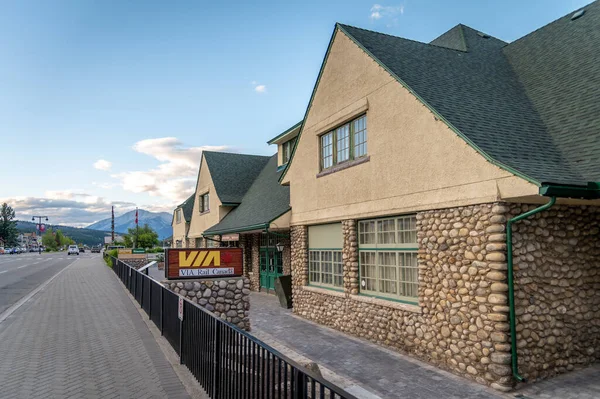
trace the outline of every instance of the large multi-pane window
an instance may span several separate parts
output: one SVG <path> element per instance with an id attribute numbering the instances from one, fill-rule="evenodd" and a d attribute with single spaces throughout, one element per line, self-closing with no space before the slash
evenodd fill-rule
<path id="1" fill-rule="evenodd" d="M 210 204 L 209 193 L 204 193 L 206 194 L 201 195 L 199 199 L 200 201 L 199 200 L 200 208 L 199 206 L 200 213 L 208 212 L 210 209 Z"/>
<path id="2" fill-rule="evenodd" d="M 282 144 L 282 164 L 287 164 L 289 161 L 291 157 L 291 153 L 293 149 L 294 145 L 296 141 L 296 137 Z"/>
<path id="3" fill-rule="evenodd" d="M 418 272 L 417 249 L 416 219 L 414 215 L 359 221 L 358 226 L 360 273 L 361 292 L 364 293 L 404 300 L 415 301 L 418 295 Z"/>
<path id="4" fill-rule="evenodd" d="M 327 169 L 333 166 L 347 161 L 365 156 L 367 153 L 367 128 L 366 115 L 363 115 L 327 133 L 320 136 L 320 150 L 321 170 Z"/>
<path id="5" fill-rule="evenodd" d="M 339 288 L 343 288 L 343 273 L 342 250 L 309 250 L 309 281 L 311 285 L 327 286 Z"/>

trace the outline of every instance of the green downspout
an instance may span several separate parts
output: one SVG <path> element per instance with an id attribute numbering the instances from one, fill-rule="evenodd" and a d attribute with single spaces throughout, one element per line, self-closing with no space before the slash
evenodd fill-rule
<path id="1" fill-rule="evenodd" d="M 513 266 L 512 241 L 512 223 L 528 218 L 530 216 L 543 211 L 553 206 L 556 201 L 556 197 L 551 197 L 550 201 L 544 205 L 519 215 L 507 221 L 506 232 L 507 258 L 508 290 L 509 288 L 509 312 L 510 320 L 512 373 L 515 379 L 516 379 L 520 382 L 526 382 L 526 379 L 518 373 L 517 343 L 516 336 L 516 325 L 514 291 Z"/>

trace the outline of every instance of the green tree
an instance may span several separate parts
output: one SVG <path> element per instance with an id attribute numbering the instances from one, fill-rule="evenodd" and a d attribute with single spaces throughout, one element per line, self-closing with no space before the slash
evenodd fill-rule
<path id="1" fill-rule="evenodd" d="M 14 246 L 17 242 L 17 238 L 18 234 L 16 226 L 16 221 L 14 221 L 15 213 L 13 209 L 7 203 L 3 203 L 0 209 L 0 238 L 4 241 L 7 246 Z"/>
<path id="2" fill-rule="evenodd" d="M 134 228 L 129 228 L 128 233 L 124 235 L 125 247 L 131 247 L 136 246 L 139 248 L 151 248 L 159 244 L 158 235 L 151 227 L 145 224 L 138 229 Z"/>
<path id="3" fill-rule="evenodd" d="M 42 245 L 48 250 L 52 251 L 56 251 L 58 247 L 57 242 L 55 236 L 55 234 L 51 228 L 49 228 L 42 236 Z"/>
<path id="4" fill-rule="evenodd" d="M 57 230 L 54 236 L 56 242 L 56 246 L 60 248 L 63 244 L 64 246 L 64 241 L 65 239 L 63 234 L 61 230 Z"/>

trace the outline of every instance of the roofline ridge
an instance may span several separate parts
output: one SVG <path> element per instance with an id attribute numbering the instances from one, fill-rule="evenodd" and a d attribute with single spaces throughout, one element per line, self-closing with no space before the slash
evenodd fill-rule
<path id="1" fill-rule="evenodd" d="M 462 52 L 463 53 L 468 52 L 462 50 L 454 49 L 429 43 L 422 42 L 417 40 L 407 38 L 393 35 L 385 33 L 358 27 L 355 26 L 336 23 L 336 26 L 340 26 L 341 29 L 346 33 L 351 35 L 350 33 L 343 29 L 344 25 L 352 28 L 361 30 L 382 35 L 391 37 L 397 39 L 399 39 L 427 46 L 430 46 L 442 49 Z M 458 24 L 461 25 L 463 24 Z"/>
<path id="2" fill-rule="evenodd" d="M 511 42 L 509 42 L 502 48 L 505 48 L 514 43 L 518 42 L 543 29 L 552 24 L 553 24 L 575 12 L 580 10 L 585 9 L 591 5 L 598 2 L 598 0 L 593 0 L 593 1 L 570 12 L 557 18 L 554 20 L 549 22 L 542 26 Z"/>
<path id="3" fill-rule="evenodd" d="M 222 154 L 226 154 L 238 156 L 248 156 L 255 157 L 268 158 L 272 156 L 270 155 L 264 155 L 250 154 L 240 153 L 225 151 L 217 151 L 203 150 L 202 154 L 207 153 Z"/>

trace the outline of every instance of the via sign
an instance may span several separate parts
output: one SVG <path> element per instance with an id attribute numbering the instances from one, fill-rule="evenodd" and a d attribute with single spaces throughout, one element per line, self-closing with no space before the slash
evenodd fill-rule
<path id="1" fill-rule="evenodd" d="M 197 279 L 201 278 L 241 276 L 243 265 L 243 254 L 241 248 L 191 248 L 183 249 L 176 248 L 165 250 L 166 256 L 165 263 L 167 279 Z"/>

